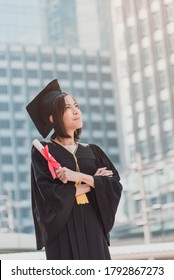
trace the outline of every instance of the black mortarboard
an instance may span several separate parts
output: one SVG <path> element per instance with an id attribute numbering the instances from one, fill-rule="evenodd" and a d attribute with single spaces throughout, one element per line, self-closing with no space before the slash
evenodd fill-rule
<path id="1" fill-rule="evenodd" d="M 57 96 L 59 96 L 62 92 L 58 83 L 57 79 L 50 81 L 50 83 L 26 106 L 26 109 L 32 120 L 34 124 L 40 133 L 44 138 L 49 134 L 53 127 L 50 121 L 49 122 L 49 118 L 52 113 L 52 106 L 53 102 Z"/>

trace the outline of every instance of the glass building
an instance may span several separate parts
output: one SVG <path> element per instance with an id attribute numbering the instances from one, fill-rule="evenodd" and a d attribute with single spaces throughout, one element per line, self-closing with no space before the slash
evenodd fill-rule
<path id="1" fill-rule="evenodd" d="M 47 0 L 46 11 L 47 11 L 46 16 L 47 25 L 48 39 L 49 43 L 54 44 L 61 46 L 77 47 L 78 45 L 77 23 L 76 6 L 76 0 Z"/>
<path id="2" fill-rule="evenodd" d="M 47 33 L 45 17 L 46 17 L 45 12 L 45 1 L 37 0 L 26 1 L 18 0 L 12 1 L 14 0 L 0 0 L 0 32 L 1 36 L 0 41 L 2 43 L 6 43 L 37 44 L 47 43 Z"/>
<path id="3" fill-rule="evenodd" d="M 123 210 L 125 214 L 125 220 L 118 230 L 117 235 L 119 242 L 132 242 L 131 237 L 138 242 L 142 242 L 143 234 L 145 242 L 169 241 L 174 240 L 174 225 L 172 215 L 174 207 L 174 178 L 173 174 L 174 164 L 174 73 L 174 0 L 112 0 L 111 5 L 118 79 L 118 89 L 120 100 L 122 127 L 124 127 L 123 134 L 124 151 L 122 155 L 125 172 L 121 175 L 123 176 L 125 189 Z M 137 155 L 140 156 L 142 161 L 138 161 Z"/>

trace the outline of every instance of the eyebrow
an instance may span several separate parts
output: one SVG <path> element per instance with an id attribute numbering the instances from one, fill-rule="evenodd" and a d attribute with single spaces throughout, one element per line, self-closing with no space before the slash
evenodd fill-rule
<path id="1" fill-rule="evenodd" d="M 66 103 L 65 105 L 71 105 L 73 104 Z M 74 105 L 78 103 L 77 102 L 73 102 L 75 103 L 72 105 Z"/>

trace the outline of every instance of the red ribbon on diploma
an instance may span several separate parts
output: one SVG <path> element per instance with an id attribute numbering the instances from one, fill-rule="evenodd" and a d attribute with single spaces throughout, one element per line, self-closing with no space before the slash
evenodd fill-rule
<path id="1" fill-rule="evenodd" d="M 52 176 L 54 180 L 57 176 L 56 175 L 55 169 L 59 169 L 60 165 L 61 167 L 60 163 L 57 162 L 54 158 L 54 157 L 49 154 L 49 149 L 47 144 L 42 150 L 41 152 L 44 157 L 47 161 L 48 163 L 48 167 L 52 175 Z"/>

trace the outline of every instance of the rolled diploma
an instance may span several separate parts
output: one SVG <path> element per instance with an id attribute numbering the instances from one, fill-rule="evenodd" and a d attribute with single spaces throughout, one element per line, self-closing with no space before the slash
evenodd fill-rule
<path id="1" fill-rule="evenodd" d="M 35 141 L 34 139 L 32 143 L 40 153 L 44 156 L 42 152 L 44 148 L 44 147 L 37 138 L 36 140 L 35 138 Z M 56 161 L 50 153 L 48 153 L 48 157 L 53 159 L 57 164 L 61 165 L 60 164 L 56 162 Z M 62 167 L 60 165 L 59 167 L 58 169 L 54 168 L 56 170 L 57 170 Z M 51 173 L 51 170 L 50 171 Z"/>
<path id="2" fill-rule="evenodd" d="M 38 151 L 42 154 L 42 149 L 45 147 L 38 141 L 40 140 L 37 139 L 33 140 L 32 144 L 35 146 Z M 49 153 L 49 155 L 50 155 L 50 154 Z"/>

